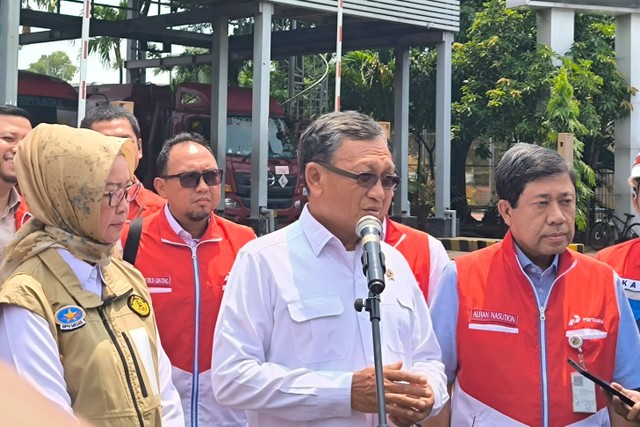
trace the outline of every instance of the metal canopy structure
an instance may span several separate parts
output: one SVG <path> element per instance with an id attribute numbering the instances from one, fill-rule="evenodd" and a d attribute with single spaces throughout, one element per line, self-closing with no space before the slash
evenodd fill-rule
<path id="1" fill-rule="evenodd" d="M 107 21 L 91 19 L 89 35 L 117 37 L 133 41 L 142 48 L 149 42 L 161 43 L 166 49 L 170 44 L 211 49 L 212 54 L 146 59 L 130 55 L 124 66 L 129 70 L 197 63 L 212 63 L 214 86 L 212 90 L 211 139 L 219 164 L 224 164 L 226 135 L 220 111 L 225 111 L 228 60 L 251 59 L 254 65 L 253 132 L 253 147 L 257 149 L 253 156 L 251 205 L 253 218 L 257 218 L 266 204 L 266 183 L 267 169 L 266 134 L 267 103 L 269 90 L 268 67 L 263 66 L 274 59 L 310 54 L 335 52 L 338 0 L 128 0 L 128 18 L 121 21 Z M 459 0 L 343 0 L 343 51 L 388 48 L 394 49 L 397 58 L 396 97 L 394 136 L 396 159 L 403 182 L 397 189 L 393 212 L 396 217 L 409 214 L 407 193 L 408 117 L 409 87 L 408 83 L 409 47 L 435 47 L 438 54 L 436 100 L 426 101 L 436 103 L 436 156 L 438 160 L 436 171 L 436 217 L 443 219 L 450 206 L 449 191 L 451 84 L 451 48 L 454 32 L 459 29 Z M 0 28 L 16 20 L 18 12 L 20 25 L 44 30 L 19 35 L 19 45 L 74 39 L 81 37 L 81 17 L 26 9 L 12 8 L 0 18 Z M 0 35 L 0 62 L 15 70 L 18 47 L 10 45 L 11 37 Z M 253 18 L 253 35 L 228 35 L 229 19 Z M 276 31 L 271 30 L 273 18 L 283 18 L 309 23 L 308 27 Z M 183 26 L 203 23 L 212 24 L 213 34 L 184 30 Z M 0 103 L 12 98 L 5 95 L 18 84 L 11 79 L 0 87 Z M 171 13 L 164 13 L 159 6 L 157 16 L 148 16 L 149 7 L 162 4 Z M 10 36 L 17 38 L 17 28 Z M 7 50 L 2 50 L 6 42 Z"/>
<path id="2" fill-rule="evenodd" d="M 166 27 L 202 23 L 205 18 L 213 20 L 217 15 L 213 15 L 214 9 L 206 8 L 202 10 L 179 12 L 167 15 L 134 18 L 122 21 L 107 21 L 91 19 L 90 37 L 105 36 L 133 39 L 143 42 L 155 42 L 211 49 L 214 35 L 171 29 Z M 430 46 L 442 41 L 442 31 L 392 22 L 373 22 L 354 19 L 344 23 L 344 50 L 358 50 L 372 48 L 386 48 L 398 46 Z M 273 32 L 272 37 L 272 59 L 324 52 L 331 52 L 335 47 L 336 22 L 331 22 L 317 27 Z M 31 10 L 21 10 L 20 25 L 49 29 L 45 31 L 19 35 L 20 45 L 63 40 L 79 39 L 81 31 L 81 17 L 55 14 Z M 253 51 L 253 35 L 231 36 L 229 38 L 230 59 L 251 59 Z M 126 62 L 126 68 L 168 66 L 194 62 L 202 63 L 211 61 L 210 55 L 199 55 L 195 61 L 191 59 L 176 63 L 169 58 L 162 58 L 144 62 Z"/>
<path id="3" fill-rule="evenodd" d="M 459 6 L 457 0 L 413 1 L 403 1 L 400 9 L 394 10 L 387 6 L 387 15 L 383 14 L 381 6 L 400 2 L 396 1 L 346 0 L 345 5 L 344 32 L 343 37 L 346 50 L 403 46 L 430 46 L 441 41 L 443 31 L 457 31 L 459 26 Z M 250 0 L 186 0 L 179 3 L 194 5 L 195 9 L 154 16 L 141 16 L 119 21 L 108 21 L 91 19 L 90 37 L 105 36 L 133 39 L 143 42 L 153 42 L 205 48 L 211 48 L 213 35 L 171 28 L 179 26 L 212 22 L 218 17 L 223 16 L 229 19 L 252 17 L 260 11 L 260 1 Z M 272 55 L 274 59 L 299 55 L 333 51 L 336 31 L 335 15 L 337 0 L 274 1 L 274 17 L 292 19 L 313 23 L 316 27 L 274 32 L 272 38 Z M 81 33 L 81 17 L 26 9 L 21 9 L 20 25 L 47 29 L 19 36 L 20 45 L 79 38 Z M 229 37 L 229 48 L 232 59 L 251 59 L 253 44 L 252 35 Z M 143 64 L 127 64 L 127 67 L 134 67 Z"/>

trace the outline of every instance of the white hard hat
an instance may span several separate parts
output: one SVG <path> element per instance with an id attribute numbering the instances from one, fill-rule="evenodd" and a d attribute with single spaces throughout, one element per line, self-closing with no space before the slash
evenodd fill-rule
<path id="1" fill-rule="evenodd" d="M 636 156 L 631 170 L 631 174 L 628 179 L 629 185 L 635 187 L 636 185 L 636 180 L 640 180 L 640 151 Z"/>

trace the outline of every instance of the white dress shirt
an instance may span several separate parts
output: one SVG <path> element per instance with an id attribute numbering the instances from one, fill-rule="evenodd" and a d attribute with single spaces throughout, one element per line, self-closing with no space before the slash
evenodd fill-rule
<path id="1" fill-rule="evenodd" d="M 4 249 L 16 233 L 16 224 L 15 211 L 17 210 L 20 203 L 20 197 L 15 187 L 12 187 L 10 191 L 7 204 L 3 211 L 0 214 L 0 261 L 2 261 L 2 253 Z"/>
<path id="2" fill-rule="evenodd" d="M 306 206 L 298 222 L 248 243 L 240 251 L 229 277 L 215 331 L 212 367 L 212 381 L 216 397 L 221 404 L 246 410 L 251 427 L 356 427 L 377 425 L 377 414 L 365 414 L 351 410 L 351 381 L 354 372 L 374 365 L 370 313 L 354 311 L 353 304 L 356 298 L 367 298 L 368 290 L 361 262 L 362 245 L 348 253 L 341 242 L 311 216 Z M 404 257 L 389 245 L 381 243 L 387 266 L 386 287 L 381 296 L 381 313 L 382 361 L 385 365 L 402 359 L 403 369 L 422 373 L 427 377 L 435 395 L 434 414 L 448 399 L 443 363 L 425 300 Z"/>
<path id="3" fill-rule="evenodd" d="M 46 396 L 68 413 L 73 413 L 57 345 L 45 320 L 25 308 L 12 305 L 0 305 L 0 358 L 15 369 L 19 375 L 27 379 Z M 161 404 L 163 427 L 184 427 L 184 417 L 179 396 L 171 381 L 171 365 L 161 345 L 159 336 L 157 336 Z M 65 248 L 56 250 L 75 273 L 85 290 L 90 291 L 102 297 L 102 276 L 98 265 L 93 266 L 73 256 Z"/>

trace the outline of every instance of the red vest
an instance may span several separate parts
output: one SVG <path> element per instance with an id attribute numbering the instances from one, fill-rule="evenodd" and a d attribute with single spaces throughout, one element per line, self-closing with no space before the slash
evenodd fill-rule
<path id="1" fill-rule="evenodd" d="M 162 209 L 166 203 L 166 200 L 154 192 L 142 187 L 134 200 L 129 205 L 129 209 L 128 220 L 132 220 L 141 217 L 146 217 L 154 214 Z"/>
<path id="2" fill-rule="evenodd" d="M 571 374 L 574 370 L 566 363 L 569 356 L 578 362 L 578 351 L 569 345 L 568 336 L 577 334 L 585 338 L 582 347 L 586 367 L 605 379 L 612 379 L 619 320 L 619 314 L 612 269 L 582 254 L 567 250 L 560 255 L 557 278 L 550 293 L 543 321 L 536 299 L 533 287 L 519 265 L 511 234 L 507 233 L 504 240 L 485 249 L 455 259 L 458 275 L 459 310 L 457 327 L 458 385 L 467 394 L 496 411 L 529 426 L 564 426 L 586 418 L 591 414 L 574 413 L 572 407 Z M 596 390 L 598 411 L 606 406 L 605 398 Z M 543 421 L 544 389 L 548 411 L 548 424 Z M 546 376 L 547 385 L 542 384 Z M 456 404 L 454 395 L 453 408 Z"/>
<path id="3" fill-rule="evenodd" d="M 430 274 L 430 252 L 428 234 L 424 232 L 391 220 L 387 218 L 385 229 L 385 242 L 394 247 L 403 255 L 408 262 L 426 301 L 428 301 L 429 284 Z"/>
<path id="4" fill-rule="evenodd" d="M 239 249 L 248 241 L 256 237 L 253 230 L 211 214 L 210 223 L 193 254 L 191 248 L 172 230 L 162 209 L 155 214 L 144 219 L 135 266 L 144 276 L 151 295 L 161 341 L 173 366 L 192 373 L 194 368 L 194 348 L 198 348 L 198 373 L 210 370 L 213 333 L 227 277 Z M 123 247 L 128 233 L 128 226 L 122 230 Z M 199 298 L 196 302 L 196 287 L 199 292 Z M 199 333 L 196 338 L 196 321 Z M 199 302 L 199 312 L 196 306 Z M 196 268 L 199 273 L 196 277 Z"/>
<path id="5" fill-rule="evenodd" d="M 20 195 L 20 203 L 14 214 L 16 231 L 20 229 L 23 224 L 32 216 L 29 211 L 24 198 Z"/>
<path id="6" fill-rule="evenodd" d="M 618 273 L 620 277 L 634 315 L 638 328 L 640 328 L 640 239 L 633 239 L 604 249 L 597 253 L 595 258 L 610 265 Z"/>
<path id="7" fill-rule="evenodd" d="M 640 239 L 634 239 L 603 249 L 596 254 L 595 258 L 610 265 L 622 278 L 631 279 L 640 282 Z M 640 286 L 637 290 L 640 291 Z"/>

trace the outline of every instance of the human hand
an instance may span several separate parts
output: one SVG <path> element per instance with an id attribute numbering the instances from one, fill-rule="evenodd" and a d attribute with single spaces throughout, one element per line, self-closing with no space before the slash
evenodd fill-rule
<path id="1" fill-rule="evenodd" d="M 619 398 L 604 391 L 604 394 L 616 413 L 620 415 L 627 420 L 640 424 L 640 392 L 633 390 L 626 389 L 617 383 L 614 382 L 610 385 L 615 389 L 621 392 L 637 403 L 631 408 L 627 405 L 621 402 Z"/>
<path id="2" fill-rule="evenodd" d="M 426 377 L 420 374 L 401 370 L 403 362 L 399 361 L 383 367 L 383 371 L 385 394 L 385 407 L 391 421 L 399 427 L 411 426 L 428 416 L 435 402 L 435 397 Z M 371 413 L 377 412 L 377 400 L 374 368 L 367 368 L 354 373 L 352 381 L 351 396 L 352 408 L 360 412 Z"/>

